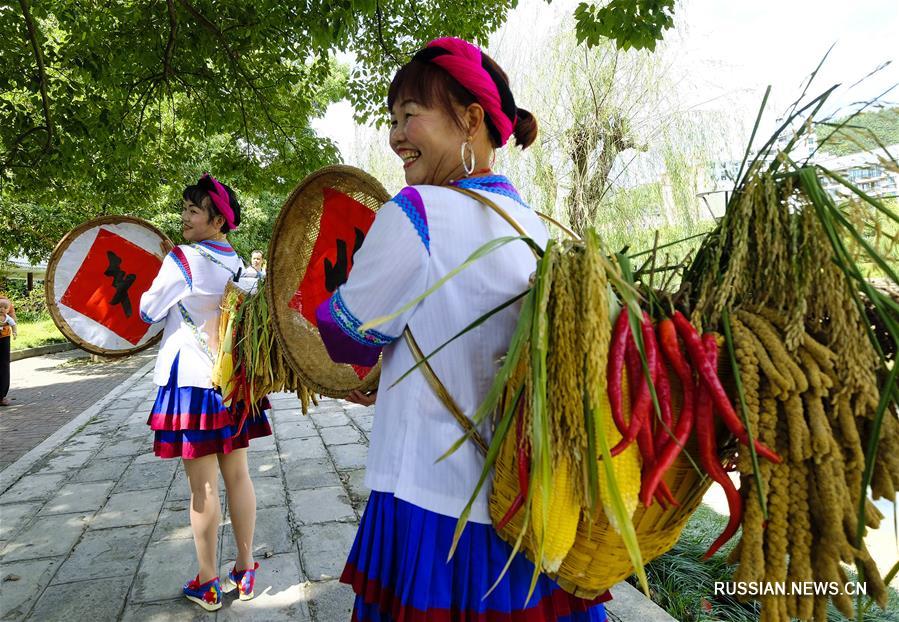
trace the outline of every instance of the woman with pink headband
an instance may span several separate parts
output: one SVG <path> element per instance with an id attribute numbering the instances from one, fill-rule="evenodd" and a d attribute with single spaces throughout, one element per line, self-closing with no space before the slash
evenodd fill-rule
<path id="1" fill-rule="evenodd" d="M 503 70 L 479 48 L 456 38 L 434 40 L 396 73 L 387 96 L 391 118 L 390 145 L 403 164 L 407 186 L 382 207 L 355 258 L 349 278 L 317 311 L 318 328 L 331 357 L 340 362 L 371 366 L 383 355 L 378 395 L 353 394 L 352 401 L 376 406 L 365 480 L 371 494 L 341 580 L 356 591 L 353 622 L 546 621 L 584 622 L 605 620 L 604 597 L 589 601 L 571 596 L 542 574 L 531 598 L 527 598 L 534 566 L 521 553 L 515 557 L 502 579 L 497 581 L 512 550 L 494 531 L 488 510 L 487 485 L 475 502 L 453 557 L 448 560 L 454 529 L 482 472 L 484 458 L 474 443 L 467 443 L 446 459 L 437 461 L 463 432 L 424 375 L 417 371 L 396 383 L 416 362 L 405 340 L 399 338 L 408 327 L 424 353 L 429 353 L 482 315 L 526 290 L 536 259 L 525 243 L 507 244 L 469 266 L 413 308 L 374 329 L 359 331 L 365 322 L 394 313 L 419 296 L 488 241 L 517 233 L 480 199 L 493 201 L 519 222 L 539 245 L 547 243 L 547 230 L 507 178 L 492 171 L 494 153 L 512 137 L 524 149 L 536 139 L 537 125 L 531 113 L 517 107 Z M 475 413 L 498 369 L 498 361 L 507 351 L 521 305 L 500 311 L 428 360 L 456 403 L 469 418 Z M 492 435 L 488 424 L 478 430 L 488 443 Z M 456 189 L 474 192 L 476 199 Z"/>
<path id="2" fill-rule="evenodd" d="M 240 415 L 224 405 L 221 393 L 211 385 L 211 374 L 216 351 L 221 301 L 227 282 L 238 278 L 244 265 L 225 236 L 240 224 L 240 206 L 232 190 L 208 174 L 183 190 L 182 231 L 186 244 L 176 246 L 167 254 L 149 290 L 141 297 L 140 316 L 148 323 L 165 322 L 162 341 L 155 366 L 154 381 L 159 388 L 148 422 L 154 433 L 154 453 L 161 458 L 182 458 L 191 492 L 190 519 L 198 561 L 197 576 L 184 585 L 183 594 L 209 612 L 221 608 L 222 593 L 237 589 L 240 600 L 253 599 L 257 565 L 252 554 L 257 502 L 246 459 L 249 440 L 272 434 L 265 413 L 238 426 Z M 223 476 L 227 493 L 228 507 L 237 549 L 237 559 L 221 582 L 216 561 L 221 506 L 218 495 L 218 472 Z M 269 408 L 266 399 L 261 406 Z"/>

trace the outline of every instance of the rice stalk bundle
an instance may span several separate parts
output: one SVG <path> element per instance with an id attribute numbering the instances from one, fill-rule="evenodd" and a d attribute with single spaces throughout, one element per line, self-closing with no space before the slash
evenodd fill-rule
<path id="1" fill-rule="evenodd" d="M 864 535 L 882 519 L 869 497 L 895 500 L 899 487 L 899 396 L 895 355 L 899 341 L 899 305 L 884 291 L 899 286 L 895 265 L 882 255 L 882 249 L 893 247 L 863 230 L 860 206 L 895 226 L 899 219 L 886 205 L 825 168 L 792 161 L 786 151 L 767 158 L 776 135 L 749 166 L 717 227 L 705 238 L 695 260 L 686 273 L 680 299 L 692 304 L 693 324 L 720 329 L 727 337 L 742 413 L 747 426 L 786 460 L 776 465 L 759 462 L 753 452 L 741 452 L 737 461 L 745 507 L 740 544 L 732 551 L 737 581 L 800 582 L 830 582 L 842 586 L 848 581 L 842 564 L 854 564 L 868 591 L 866 601 L 841 591 L 832 596 L 766 595 L 760 599 L 762 621 L 826 620 L 829 599 L 848 618 L 864 612 L 874 603 L 886 607 L 886 584 L 864 543 Z M 823 188 L 821 178 L 835 179 L 854 195 L 854 200 L 840 206 Z M 887 286 L 873 287 L 860 264 L 876 267 Z M 819 109 L 829 92 L 812 101 Z"/>
<path id="2" fill-rule="evenodd" d="M 213 384 L 221 390 L 225 403 L 235 412 L 241 411 L 250 416 L 257 416 L 260 412 L 261 402 L 269 393 L 287 391 L 296 393 L 300 400 L 303 414 L 307 414 L 310 404 L 317 404 L 317 398 L 303 383 L 288 363 L 271 327 L 271 319 L 264 289 L 261 284 L 254 293 L 247 293 L 235 288 L 228 288 L 222 302 L 222 314 L 220 320 L 219 348 L 213 370 Z"/>

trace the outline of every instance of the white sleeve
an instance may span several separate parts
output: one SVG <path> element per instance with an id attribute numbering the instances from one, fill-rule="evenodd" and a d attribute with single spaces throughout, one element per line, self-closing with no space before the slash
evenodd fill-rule
<path id="1" fill-rule="evenodd" d="M 189 295 L 192 289 L 192 278 L 189 264 L 186 255 L 180 247 L 175 247 L 164 259 L 161 267 L 150 288 L 142 295 L 140 303 L 140 313 L 143 320 L 150 324 L 159 322 L 165 319 L 169 309 Z"/>
<path id="2" fill-rule="evenodd" d="M 6 323 L 14 328 L 17 324 L 14 318 L 9 314 L 7 314 L 6 318 Z"/>

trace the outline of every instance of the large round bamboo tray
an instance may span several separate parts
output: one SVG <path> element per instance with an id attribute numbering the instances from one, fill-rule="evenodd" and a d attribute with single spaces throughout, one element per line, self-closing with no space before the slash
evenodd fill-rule
<path id="1" fill-rule="evenodd" d="M 290 365 L 311 391 L 332 397 L 344 397 L 353 390 L 367 391 L 376 388 L 380 373 L 380 362 L 360 378 L 360 370 L 350 365 L 334 363 L 329 356 L 321 339 L 316 324 L 309 318 L 308 308 L 305 315 L 297 310 L 296 300 L 300 284 L 304 282 L 319 235 L 324 206 L 324 191 L 331 190 L 343 193 L 374 213 L 390 198 L 383 186 L 373 177 L 354 167 L 342 165 L 336 165 L 320 169 L 307 176 L 296 188 L 284 204 L 274 227 L 268 258 L 268 268 L 265 286 L 276 336 Z"/>
<path id="2" fill-rule="evenodd" d="M 596 519 L 592 521 L 582 511 L 578 524 L 576 539 L 557 573 L 546 573 L 566 591 L 581 598 L 593 599 L 633 573 L 634 567 L 622 539 L 612 527 L 603 512 L 599 511 Z M 712 483 L 711 479 L 698 471 L 682 452 L 663 477 L 679 505 L 663 510 L 658 502 L 653 502 L 649 509 L 639 504 L 632 518 L 643 561 L 647 563 L 667 552 L 674 546 L 691 515 L 695 512 Z M 505 515 L 518 493 L 517 439 L 515 434 L 508 434 L 502 445 L 496 461 L 489 507 L 492 521 L 496 526 Z M 511 545 L 516 542 L 521 531 L 525 512 L 519 511 L 498 534 Z M 732 377 L 728 365 L 722 364 L 719 374 L 725 387 L 731 395 Z M 700 464 L 695 437 L 691 437 L 685 448 L 696 465 Z M 522 549 L 531 561 L 535 561 L 534 546 L 527 534 L 522 541 Z M 672 384 L 672 406 L 676 417 L 679 413 L 681 396 L 678 386 Z M 730 433 L 718 425 L 719 447 L 723 447 Z"/>
<path id="3" fill-rule="evenodd" d="M 47 308 L 56 326 L 67 339 L 86 352 L 108 357 L 120 357 L 137 353 L 157 343 L 162 337 L 163 322 L 146 326 L 138 317 L 141 294 L 148 289 L 162 262 L 163 245 L 173 245 L 167 236 L 149 222 L 139 218 L 125 215 L 109 215 L 90 220 L 74 228 L 61 239 L 51 254 L 47 264 L 45 292 Z M 113 278 L 104 272 L 103 265 L 91 260 L 94 255 L 103 255 L 110 248 L 122 255 L 130 254 L 121 265 L 123 275 L 135 279 L 126 292 L 130 312 L 127 318 L 120 316 L 124 305 L 109 303 L 117 297 Z M 79 297 L 84 306 L 80 307 L 68 298 L 72 293 L 71 288 L 75 282 L 79 283 Z M 136 324 L 138 333 L 122 333 L 123 322 L 127 322 L 133 331 Z"/>

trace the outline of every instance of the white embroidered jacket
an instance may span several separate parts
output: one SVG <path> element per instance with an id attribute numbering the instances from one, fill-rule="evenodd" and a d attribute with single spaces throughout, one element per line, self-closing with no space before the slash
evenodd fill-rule
<path id="1" fill-rule="evenodd" d="M 395 312 L 468 259 L 475 250 L 498 237 L 518 235 L 507 222 L 480 202 L 443 187 L 417 186 L 406 188 L 382 207 L 357 254 L 348 280 L 318 310 L 318 328 L 333 359 L 370 366 L 383 353 L 380 381 L 365 477 L 368 489 L 385 492 L 433 512 L 459 517 L 481 474 L 484 460 L 472 443 L 466 443 L 448 459 L 436 461 L 462 435 L 462 429 L 435 394 L 422 373 L 416 371 L 394 386 L 395 382 L 416 363 L 400 336 L 407 325 L 425 353 L 430 353 L 477 318 L 527 290 L 529 277 L 537 263 L 528 245 L 519 241 L 504 245 L 474 262 L 409 311 L 375 328 L 359 333 L 361 323 Z M 498 361 L 507 351 L 521 305 L 520 300 L 453 342 L 430 359 L 433 368 L 466 415 L 471 417 L 483 400 L 498 369 Z M 541 247 L 545 245 L 549 235 L 536 213 L 526 206 L 507 177 L 496 175 L 462 180 L 456 184 L 487 196 L 511 214 Z M 484 487 L 471 509 L 470 521 L 490 524 L 488 505 L 489 485 Z M 480 431 L 489 443 L 491 430 L 485 422 Z"/>
<path id="2" fill-rule="evenodd" d="M 160 350 L 156 361 L 153 380 L 159 387 L 168 384 L 172 366 L 177 356 L 179 362 L 177 383 L 179 387 L 211 388 L 211 374 L 213 359 L 218 348 L 218 329 L 221 299 L 228 281 L 244 267 L 241 259 L 227 242 L 204 241 L 196 244 L 176 246 L 166 257 L 149 290 L 141 296 L 140 309 L 142 319 L 148 323 L 165 322 Z"/>

